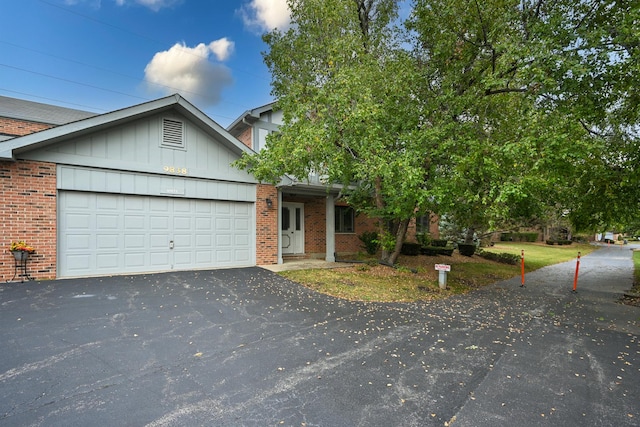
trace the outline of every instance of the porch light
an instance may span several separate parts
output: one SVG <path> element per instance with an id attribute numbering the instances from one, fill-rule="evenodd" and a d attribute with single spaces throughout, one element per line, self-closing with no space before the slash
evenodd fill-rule
<path id="1" fill-rule="evenodd" d="M 272 199 L 268 198 L 267 197 L 266 202 L 268 208 L 272 208 L 273 207 L 273 203 Z"/>

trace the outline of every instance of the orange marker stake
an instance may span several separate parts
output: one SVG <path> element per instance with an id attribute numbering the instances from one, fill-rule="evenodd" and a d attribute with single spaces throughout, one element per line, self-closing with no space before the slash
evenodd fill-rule
<path id="1" fill-rule="evenodd" d="M 521 287 L 524 287 L 525 285 L 525 267 L 524 250 L 522 250 L 521 253 Z"/>
<path id="2" fill-rule="evenodd" d="M 579 271 L 579 267 L 580 263 L 581 252 L 578 252 L 578 255 L 577 260 L 575 273 L 573 287 L 573 292 L 576 293 L 577 291 L 577 283 Z"/>

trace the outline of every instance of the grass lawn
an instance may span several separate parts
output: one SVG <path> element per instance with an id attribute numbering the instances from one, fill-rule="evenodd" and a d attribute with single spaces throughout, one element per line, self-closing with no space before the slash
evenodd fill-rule
<path id="1" fill-rule="evenodd" d="M 494 252 L 502 252 L 520 255 L 522 250 L 524 250 L 525 262 L 525 271 L 528 272 L 536 270 L 545 266 L 551 265 L 571 260 L 577 258 L 578 252 L 583 256 L 594 251 L 597 247 L 587 244 L 576 244 L 559 246 L 555 245 L 548 245 L 542 242 L 536 243 L 500 242 L 490 248 L 486 248 L 487 251 Z"/>
<path id="2" fill-rule="evenodd" d="M 520 275 L 521 265 L 509 265 L 487 260 L 476 255 L 469 257 L 462 256 L 456 252 L 451 256 L 401 256 L 397 263 L 400 267 L 396 269 L 371 262 L 343 268 L 284 271 L 281 275 L 319 292 L 350 300 L 392 302 L 408 302 L 441 298 L 456 294 L 465 293 L 473 289 Z M 529 272 L 542 267 L 570 260 L 576 258 L 579 250 L 583 256 L 597 248 L 590 245 L 576 244 L 565 246 L 550 246 L 543 243 L 502 243 L 486 249 L 493 252 L 506 252 L 520 255 L 521 250 L 525 250 L 525 270 Z M 435 264 L 451 264 L 451 272 L 447 273 L 447 290 L 440 289 L 438 283 L 438 273 L 435 269 Z"/>

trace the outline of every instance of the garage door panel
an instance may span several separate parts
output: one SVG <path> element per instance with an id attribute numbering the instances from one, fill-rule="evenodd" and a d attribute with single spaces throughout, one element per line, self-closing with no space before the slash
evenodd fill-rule
<path id="1" fill-rule="evenodd" d="M 227 218 L 216 218 L 215 224 L 215 228 L 216 232 L 225 232 L 231 230 L 231 225 L 232 223 L 231 219 Z"/>
<path id="2" fill-rule="evenodd" d="M 82 274 L 86 274 L 87 269 L 87 265 L 94 267 L 91 263 L 92 260 L 88 253 L 82 254 L 76 254 L 68 255 L 64 258 L 68 261 L 67 269 L 71 273 Z"/>
<path id="3" fill-rule="evenodd" d="M 167 215 L 160 216 L 158 215 L 151 215 L 149 218 L 149 228 L 153 230 L 162 230 L 166 232 L 170 227 L 170 217 Z"/>
<path id="4" fill-rule="evenodd" d="M 166 250 L 169 246 L 169 236 L 166 234 L 150 234 L 149 239 L 149 245 L 150 249 L 155 250 L 159 249 Z"/>
<path id="5" fill-rule="evenodd" d="M 235 257 L 234 257 L 237 262 L 243 262 L 248 263 L 251 259 L 251 251 L 247 249 L 248 250 L 243 250 L 239 249 L 235 251 Z"/>
<path id="6" fill-rule="evenodd" d="M 251 203 L 141 196 L 62 191 L 60 195 L 59 252 L 59 272 L 61 276 L 73 276 L 161 271 L 174 269 L 207 268 L 254 265 L 254 246 L 253 207 Z M 173 249 L 169 248 L 173 240 Z"/>
<path id="7" fill-rule="evenodd" d="M 149 253 L 149 265 L 153 267 L 152 271 L 159 269 L 165 269 L 167 265 L 171 264 L 170 255 L 168 251 L 164 251 L 162 252 L 153 252 Z"/>
<path id="8" fill-rule="evenodd" d="M 147 217 L 143 215 L 134 215 L 126 214 L 124 217 L 124 226 L 125 230 L 132 230 L 143 229 L 145 228 L 145 224 Z"/>
<path id="9" fill-rule="evenodd" d="M 98 214 L 96 217 L 96 229 L 105 229 L 116 230 L 120 227 L 119 222 L 120 216 L 115 214 L 108 215 L 102 214 Z"/>
<path id="10" fill-rule="evenodd" d="M 105 270 L 105 269 L 110 271 L 118 267 L 119 263 L 119 255 L 116 251 L 115 253 L 101 253 L 96 256 L 96 266 L 98 270 Z"/>
<path id="11" fill-rule="evenodd" d="M 98 209 L 105 211 L 113 210 L 114 211 L 120 211 L 120 201 L 119 196 L 115 195 L 103 194 L 102 197 L 95 199 L 95 204 Z"/>
<path id="12" fill-rule="evenodd" d="M 96 250 L 118 250 L 118 235 L 108 234 L 110 235 L 97 235 L 95 240 L 96 244 Z"/>
<path id="13" fill-rule="evenodd" d="M 192 228 L 192 218 L 184 216 L 178 216 L 174 218 L 174 230 L 178 231 L 183 230 L 191 230 Z"/>
<path id="14" fill-rule="evenodd" d="M 124 248 L 125 252 L 129 252 L 129 250 L 139 250 L 143 249 L 148 246 L 147 238 L 145 234 L 126 234 L 124 237 Z"/>
<path id="15" fill-rule="evenodd" d="M 231 209 L 232 209 L 230 204 L 217 204 L 215 207 L 215 214 L 218 215 L 222 215 L 226 216 L 231 214 Z"/>
<path id="16" fill-rule="evenodd" d="M 92 236 L 88 234 L 67 234 L 64 238 L 64 242 L 67 248 L 71 250 L 82 251 L 82 250 L 87 251 L 91 249 Z"/>
<path id="17" fill-rule="evenodd" d="M 91 226 L 92 216 L 88 213 L 75 213 L 66 217 L 67 221 L 66 228 L 69 230 L 86 230 L 92 227 Z"/>
<path id="18" fill-rule="evenodd" d="M 147 264 L 146 260 L 147 256 L 147 252 L 128 252 L 122 256 L 124 262 L 125 268 L 130 269 L 136 269 L 145 267 Z"/>

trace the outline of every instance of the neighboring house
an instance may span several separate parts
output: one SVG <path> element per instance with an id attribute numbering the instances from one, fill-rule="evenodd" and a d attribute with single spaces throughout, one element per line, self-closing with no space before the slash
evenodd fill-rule
<path id="1" fill-rule="evenodd" d="M 360 214 L 356 215 L 353 209 L 340 199 L 338 187 L 329 188 L 322 181 L 322 176 L 313 175 L 301 181 L 286 176 L 277 187 L 277 196 L 273 199 L 274 206 L 281 207 L 277 227 L 280 237 L 280 245 L 278 249 L 278 262 L 289 256 L 323 258 L 328 261 L 335 261 L 336 257 L 345 256 L 362 250 L 362 242 L 357 237 L 366 231 L 378 231 L 377 221 Z M 246 112 L 227 128 L 230 133 L 255 152 L 265 148 L 267 135 L 277 131 L 282 122 L 282 113 L 274 108 L 274 102 Z M 438 238 L 438 223 L 436 217 L 427 216 L 411 222 L 407 237 L 410 241 L 415 238 L 416 231 L 428 232 L 434 237 Z"/>
<path id="2" fill-rule="evenodd" d="M 8 249 L 12 241 L 25 240 L 37 250 L 28 265 L 29 274 L 36 278 L 74 277 L 188 269 L 248 266 L 277 263 L 276 230 L 268 228 L 276 222 L 276 212 L 267 206 L 264 195 L 275 197 L 273 187 L 260 185 L 251 175 L 230 165 L 248 149 L 224 129 L 180 96 L 176 95 L 101 115 L 86 113 L 73 116 L 74 111 L 46 105 L 39 111 L 36 104 L 11 99 L 12 107 L 0 107 L 0 132 L 6 136 L 25 134 L 30 122 L 37 132 L 0 141 L 0 184 L 2 191 L 0 243 L 5 249 L 0 257 L 0 280 L 8 280 L 14 275 L 14 260 Z M 54 112 L 68 117 L 70 122 L 62 124 L 48 119 Z M 31 108 L 31 113 L 21 114 L 15 104 Z"/>
<path id="3" fill-rule="evenodd" d="M 245 113 L 226 130 L 178 94 L 100 115 L 87 112 L 4 97 L 0 97 L 0 188 L 2 192 L 0 239 L 0 281 L 11 280 L 15 271 L 14 260 L 8 249 L 12 241 L 24 240 L 37 249 L 26 267 L 32 277 L 42 279 L 249 266 L 281 263 L 287 256 L 323 258 L 332 262 L 339 255 L 361 251 L 360 233 L 377 228 L 373 219 L 355 215 L 352 209 L 337 199 L 338 190 L 327 188 L 317 176 L 309 182 L 299 182 L 285 177 L 279 186 L 261 184 L 250 174 L 231 165 L 244 153 L 263 148 L 267 133 L 277 131 L 281 117 L 271 104 Z"/>

